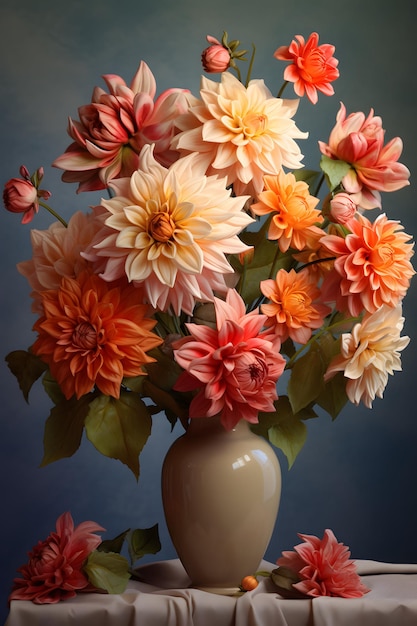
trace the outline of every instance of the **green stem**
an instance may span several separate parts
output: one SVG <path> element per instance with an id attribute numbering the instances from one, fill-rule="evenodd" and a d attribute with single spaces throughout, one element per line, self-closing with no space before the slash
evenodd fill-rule
<path id="1" fill-rule="evenodd" d="M 277 98 L 281 98 L 282 94 L 287 86 L 289 81 L 285 81 L 281 87 L 278 93 Z"/>
<path id="2" fill-rule="evenodd" d="M 316 197 L 317 197 L 323 183 L 325 179 L 324 172 L 321 176 L 314 194 L 312 194 Z"/>
<path id="3" fill-rule="evenodd" d="M 252 53 L 249 65 L 246 81 L 246 85 L 245 83 L 246 88 L 248 87 L 252 71 L 254 61 L 256 50 L 256 48 L 254 44 L 252 44 Z"/>
<path id="4" fill-rule="evenodd" d="M 46 209 L 51 215 L 57 219 L 66 227 L 68 226 L 67 222 L 47 204 L 41 200 L 39 200 L 39 205 Z"/>
<path id="5" fill-rule="evenodd" d="M 329 325 L 317 331 L 310 339 L 307 343 L 302 345 L 291 357 L 286 364 L 285 369 L 291 369 L 293 364 L 301 353 L 310 347 L 313 342 L 323 334 L 348 324 L 353 324 L 360 321 L 361 317 L 352 317 L 348 318 L 345 318 L 334 323 L 330 321 Z"/>

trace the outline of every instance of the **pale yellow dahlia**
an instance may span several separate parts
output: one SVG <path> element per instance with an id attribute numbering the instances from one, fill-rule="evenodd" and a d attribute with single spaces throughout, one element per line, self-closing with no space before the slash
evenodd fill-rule
<path id="1" fill-rule="evenodd" d="M 92 213 L 86 214 L 79 211 L 72 215 L 66 228 L 60 221 L 55 221 L 45 230 L 32 229 L 30 234 L 32 247 L 32 258 L 17 264 L 18 271 L 27 279 L 32 291 L 31 295 L 33 299 L 32 310 L 39 313 L 43 312 L 41 295 L 44 290 L 58 289 L 63 277 L 75 278 L 83 271 L 91 267 L 90 263 L 79 254 L 90 244 L 100 224 Z"/>
<path id="2" fill-rule="evenodd" d="M 299 100 L 287 100 L 273 97 L 263 80 L 259 79 L 250 81 L 247 88 L 229 72 L 223 72 L 220 84 L 203 77 L 201 78 L 200 100 L 195 99 L 187 113 L 177 118 L 176 123 L 182 131 L 175 137 L 172 144 L 175 149 L 198 153 L 209 174 L 215 173 L 226 176 L 228 184 L 233 184 L 235 194 L 247 193 L 256 196 L 263 188 L 263 178 L 264 174 L 275 175 L 285 166 L 291 169 L 300 168 L 303 155 L 294 139 L 307 138 L 308 134 L 299 130 L 292 119 L 298 107 Z"/>
<path id="3" fill-rule="evenodd" d="M 333 359 L 325 375 L 326 381 L 334 376 L 338 371 L 342 371 L 347 379 L 346 392 L 350 401 L 357 405 L 362 401 L 368 408 L 372 408 L 372 403 L 376 396 L 382 398 L 389 376 L 402 369 L 401 364 L 400 352 L 407 346 L 410 340 L 409 336 L 401 336 L 404 322 L 401 303 L 394 308 L 384 305 L 373 314 L 367 314 L 361 323 L 356 324 L 351 333 L 342 334 L 340 354 Z"/>
<path id="4" fill-rule="evenodd" d="M 105 280 L 110 281 L 126 276 L 129 282 L 141 287 L 143 298 L 157 310 L 192 313 L 196 301 L 213 301 L 213 291 L 227 292 L 226 277 L 234 273 L 225 255 L 243 252 L 249 249 L 237 236 L 253 219 L 242 209 L 248 197 L 232 197 L 224 179 L 206 175 L 203 167 L 196 155 L 192 154 L 178 160 L 167 169 L 155 160 L 150 145 L 142 149 L 139 169 L 129 178 L 118 179 L 110 184 L 116 195 L 112 199 L 103 200 L 99 210 L 106 210 L 101 216 L 104 224 L 84 256 L 93 261 L 105 261 L 104 270 L 101 275 Z"/>

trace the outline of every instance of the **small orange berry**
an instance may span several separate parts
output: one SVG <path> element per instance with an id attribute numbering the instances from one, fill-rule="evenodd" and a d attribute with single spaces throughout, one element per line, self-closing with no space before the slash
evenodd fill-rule
<path id="1" fill-rule="evenodd" d="M 255 589 L 258 585 L 258 581 L 253 575 L 249 575 L 245 577 L 244 577 L 241 582 L 241 588 L 245 591 L 251 591 Z"/>

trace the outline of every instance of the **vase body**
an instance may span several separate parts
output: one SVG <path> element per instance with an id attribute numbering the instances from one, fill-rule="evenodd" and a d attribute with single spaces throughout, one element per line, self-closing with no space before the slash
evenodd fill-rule
<path id="1" fill-rule="evenodd" d="M 220 593 L 228 593 L 238 589 L 241 579 L 257 570 L 271 538 L 277 516 L 281 492 L 281 471 L 276 455 L 266 440 L 252 433 L 247 422 L 241 419 L 232 431 L 225 431 L 218 417 L 192 419 L 186 433 L 175 441 L 167 453 L 162 470 L 162 498 L 167 526 L 175 549 L 194 586 Z"/>

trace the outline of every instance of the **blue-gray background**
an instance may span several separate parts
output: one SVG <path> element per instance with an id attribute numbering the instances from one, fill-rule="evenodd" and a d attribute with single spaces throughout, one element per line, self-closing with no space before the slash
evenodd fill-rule
<path id="1" fill-rule="evenodd" d="M 417 175 L 417 147 L 414 0 L 351 0 L 347 2 L 297 0 L 293 3 L 276 0 L 209 0 L 110 1 L 3 0 L 0 16 L 0 131 L 1 184 L 17 174 L 22 162 L 32 171 L 40 165 L 46 166 L 45 187 L 54 192 L 50 203 L 67 218 L 77 209 L 84 209 L 98 199 L 94 194 L 75 195 L 75 186 L 60 184 L 60 173 L 48 166 L 68 146 L 67 116 L 77 117 L 77 106 L 89 102 L 94 84 L 103 86 L 100 76 L 105 73 L 121 74 L 129 83 L 141 59 L 147 61 L 155 75 L 159 91 L 171 87 L 187 87 L 197 94 L 201 72 L 200 57 L 207 33 L 220 37 L 224 29 L 248 48 L 254 41 L 258 49 L 253 77 L 264 77 L 274 93 L 280 86 L 284 65 L 271 58 L 277 46 L 289 43 L 294 35 L 319 31 L 321 43 L 334 43 L 342 77 L 335 83 L 335 98 L 320 97 L 316 107 L 303 100 L 296 120 L 301 130 L 310 130 L 310 139 L 302 144 L 305 166 L 315 168 L 318 158 L 317 139 L 327 140 L 341 100 L 350 112 L 374 108 L 387 130 L 387 139 L 399 135 L 406 142 L 401 160 Z M 273 561 L 297 542 L 296 532 L 319 534 L 328 526 L 352 551 L 353 557 L 402 562 L 417 561 L 415 497 L 417 421 L 414 403 L 417 362 L 416 286 L 414 282 L 405 303 L 406 329 L 413 341 L 403 354 L 403 372 L 391 377 L 384 399 L 375 401 L 373 410 L 349 406 L 333 425 L 327 416 L 309 423 L 309 441 L 289 473 L 284 458 L 279 454 L 283 469 L 283 498 L 276 529 L 266 557 Z M 0 618 L 6 615 L 6 599 L 16 568 L 25 561 L 27 551 L 50 532 L 59 514 L 70 509 L 76 522 L 93 519 L 105 527 L 109 538 L 129 527 L 159 525 L 163 549 L 154 559 L 175 557 L 164 523 L 159 494 L 159 474 L 164 452 L 180 431 L 171 434 L 168 423 L 161 417 L 155 418 L 153 435 L 142 456 L 140 484 L 121 463 L 101 457 L 87 441 L 75 456 L 41 469 L 43 427 L 49 405 L 39 386 L 32 392 L 30 406 L 25 403 L 3 360 L 0 364 L 1 421 L 0 426 Z M 20 225 L 20 217 L 3 211 L 0 226 L 1 282 L 1 354 L 30 345 L 33 339 L 28 285 L 15 269 L 16 262 L 30 257 L 29 227 Z M 383 199 L 383 207 L 392 219 L 400 219 L 409 233 L 417 233 L 415 190 L 413 185 Z M 50 224 L 49 216 L 40 214 L 32 225 L 44 229 Z"/>

